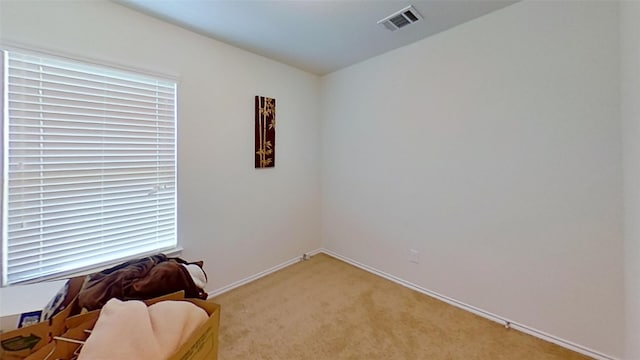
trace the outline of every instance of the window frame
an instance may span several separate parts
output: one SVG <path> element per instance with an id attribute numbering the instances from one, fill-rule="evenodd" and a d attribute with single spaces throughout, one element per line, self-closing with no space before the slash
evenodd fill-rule
<path id="1" fill-rule="evenodd" d="M 0 151 L 0 174 L 1 178 L 0 189 L 0 249 L 0 288 L 30 284 L 88 274 L 92 272 L 102 270 L 127 260 L 138 258 L 161 252 L 171 256 L 179 256 L 183 249 L 180 245 L 179 237 L 178 210 L 178 109 L 179 76 L 169 75 L 118 64 L 40 49 L 35 49 L 22 46 L 17 46 L 0 42 L 0 76 L 2 80 L 2 86 L 0 90 Z M 39 276 L 31 279 L 9 282 L 5 270 L 8 253 L 9 175 L 9 98 L 8 93 L 9 63 L 8 52 L 11 52 L 80 63 L 84 65 L 100 67 L 110 70 L 131 73 L 139 76 L 156 78 L 156 80 L 172 82 L 174 86 L 173 115 L 173 141 L 174 173 L 173 180 L 175 184 L 173 192 L 173 219 L 174 245 L 155 249 L 151 251 L 145 251 L 111 260 L 93 264 L 89 266 L 76 266 L 73 270 L 62 271 L 52 274 Z"/>

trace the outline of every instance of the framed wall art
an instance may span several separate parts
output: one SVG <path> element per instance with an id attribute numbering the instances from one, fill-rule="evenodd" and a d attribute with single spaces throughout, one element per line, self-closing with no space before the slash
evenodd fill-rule
<path id="1" fill-rule="evenodd" d="M 276 124 L 275 111 L 276 100 L 272 98 L 260 96 L 255 96 L 255 168 L 267 168 L 275 166 L 275 128 Z"/>

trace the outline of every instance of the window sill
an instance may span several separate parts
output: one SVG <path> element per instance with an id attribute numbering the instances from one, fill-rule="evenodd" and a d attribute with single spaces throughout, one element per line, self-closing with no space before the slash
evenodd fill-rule
<path id="1" fill-rule="evenodd" d="M 69 277 L 84 276 L 95 272 L 103 270 L 118 264 L 112 264 L 103 267 L 84 271 L 65 276 L 65 278 L 24 285 L 14 285 L 6 287 L 0 287 L 0 317 L 14 316 L 25 312 L 39 310 L 43 308 L 47 303 L 65 283 Z M 180 256 L 183 250 L 183 247 L 177 247 L 167 251 L 162 252 L 168 256 L 173 257 Z"/>

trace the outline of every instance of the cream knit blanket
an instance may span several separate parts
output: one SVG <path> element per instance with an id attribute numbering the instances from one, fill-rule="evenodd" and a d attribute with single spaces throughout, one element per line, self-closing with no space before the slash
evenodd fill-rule
<path id="1" fill-rule="evenodd" d="M 102 309 L 92 333 L 87 340 L 80 353 L 78 360 L 135 360 L 148 359 L 161 360 L 169 358 L 184 342 L 192 333 L 196 329 L 208 319 L 207 312 L 192 303 L 181 301 L 163 301 L 147 307 L 142 301 L 121 301 L 117 299 L 110 299 Z"/>

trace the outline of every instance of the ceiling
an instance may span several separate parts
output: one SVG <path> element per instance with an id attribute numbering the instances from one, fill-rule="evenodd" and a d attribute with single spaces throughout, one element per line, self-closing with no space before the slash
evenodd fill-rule
<path id="1" fill-rule="evenodd" d="M 402 46 L 406 45 L 509 5 L 518 0 L 416 0 L 412 1 L 396 0 L 162 0 L 115 0 L 117 3 L 232 45 L 319 75 L 323 75 Z M 395 31 L 390 31 L 376 22 L 409 5 L 413 5 L 423 18 L 415 23 Z"/>

